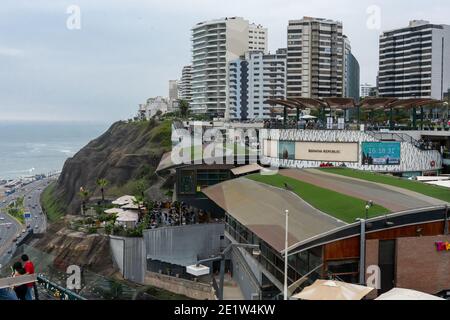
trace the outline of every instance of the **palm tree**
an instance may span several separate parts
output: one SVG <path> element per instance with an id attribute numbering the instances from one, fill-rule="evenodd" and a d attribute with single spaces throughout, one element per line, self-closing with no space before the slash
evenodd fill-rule
<path id="1" fill-rule="evenodd" d="M 86 204 L 89 199 L 90 196 L 90 192 L 82 187 L 80 187 L 79 195 L 82 200 L 82 215 L 84 215 L 84 213 L 86 210 Z"/>
<path id="2" fill-rule="evenodd" d="M 142 208 L 141 206 L 144 200 L 144 197 L 140 194 L 136 194 L 134 197 L 133 204 L 137 205 L 138 207 L 138 211 L 139 221 L 141 221 L 142 217 Z"/>
<path id="3" fill-rule="evenodd" d="M 103 178 L 98 178 L 96 182 L 97 186 L 99 186 L 101 191 L 102 197 L 102 203 L 103 205 L 105 200 L 104 195 L 104 188 L 108 185 L 109 181 Z"/>
<path id="4" fill-rule="evenodd" d="M 185 100 L 180 100 L 179 103 L 179 109 L 182 117 L 185 118 L 187 117 L 189 110 L 189 103 Z"/>

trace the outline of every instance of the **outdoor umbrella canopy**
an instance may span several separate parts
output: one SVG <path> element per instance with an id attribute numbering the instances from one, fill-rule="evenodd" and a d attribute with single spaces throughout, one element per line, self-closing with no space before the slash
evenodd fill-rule
<path id="1" fill-rule="evenodd" d="M 305 115 L 301 117 L 301 119 L 308 120 L 317 119 L 317 117 L 310 115 Z"/>
<path id="2" fill-rule="evenodd" d="M 112 209 L 108 209 L 104 211 L 105 213 L 110 214 L 122 213 L 125 210 L 118 208 L 110 208 Z"/>
<path id="3" fill-rule="evenodd" d="M 310 300 L 360 300 L 375 289 L 372 288 L 338 281 L 324 280 L 317 280 L 310 286 L 306 287 L 303 291 L 291 297 L 295 299 Z"/>
<path id="4" fill-rule="evenodd" d="M 409 289 L 395 288 L 394 288 L 389 291 L 381 295 L 377 298 L 374 300 L 445 300 L 445 299 L 438 297 L 425 293 L 418 291 Z"/>
<path id="5" fill-rule="evenodd" d="M 121 197 L 120 197 L 112 202 L 112 204 L 119 205 L 124 205 L 132 203 L 136 200 L 134 196 L 126 195 Z"/>

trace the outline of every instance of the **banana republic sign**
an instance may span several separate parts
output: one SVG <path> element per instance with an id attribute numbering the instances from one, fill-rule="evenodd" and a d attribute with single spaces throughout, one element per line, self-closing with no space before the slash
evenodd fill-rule
<path id="1" fill-rule="evenodd" d="M 311 142 L 296 142 L 296 160 L 313 161 L 345 162 L 358 162 L 358 143 L 333 143 Z"/>

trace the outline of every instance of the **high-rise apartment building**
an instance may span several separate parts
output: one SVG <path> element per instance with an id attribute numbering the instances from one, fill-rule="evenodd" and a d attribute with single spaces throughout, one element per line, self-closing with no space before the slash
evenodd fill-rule
<path id="1" fill-rule="evenodd" d="M 170 100 L 174 100 L 178 99 L 178 81 L 176 80 L 169 80 L 169 98 Z"/>
<path id="2" fill-rule="evenodd" d="M 360 68 L 359 63 L 356 58 L 353 54 L 351 50 L 351 45 L 349 40 L 344 34 L 344 58 L 343 69 L 344 73 L 343 77 L 344 85 L 344 97 L 353 98 L 358 103 L 360 99 Z"/>
<path id="3" fill-rule="evenodd" d="M 183 66 L 181 78 L 179 82 L 179 99 L 185 100 L 190 103 L 191 103 L 192 97 L 192 67 L 191 65 Z"/>
<path id="4" fill-rule="evenodd" d="M 343 27 L 341 22 L 318 18 L 305 17 L 300 20 L 290 20 L 288 25 L 287 34 L 287 98 L 309 97 L 314 98 L 337 97 L 341 97 L 345 95 L 344 84 L 344 46 Z"/>
<path id="5" fill-rule="evenodd" d="M 399 98 L 427 98 L 442 99 L 445 93 L 450 86 L 450 26 L 433 24 L 427 21 L 419 20 L 410 22 L 408 27 L 384 32 L 380 37 L 380 55 L 378 88 L 380 96 Z"/>
<path id="6" fill-rule="evenodd" d="M 261 51 L 265 53 L 265 54 L 268 53 L 268 41 L 267 28 L 265 28 L 261 25 L 251 24 L 249 26 L 249 51 Z"/>
<path id="7" fill-rule="evenodd" d="M 192 28 L 192 95 L 191 110 L 195 113 L 206 113 L 217 116 L 229 117 L 228 110 L 228 65 L 229 61 L 235 60 L 249 51 L 251 38 L 253 43 L 258 40 L 257 46 L 266 48 L 268 44 L 261 44 L 267 40 L 262 38 L 266 31 L 255 36 L 255 30 L 264 30 L 261 26 L 250 25 L 248 21 L 238 17 L 230 17 L 221 19 L 203 22 L 199 23 Z M 251 29 L 253 33 L 251 37 L 250 33 Z"/>
<path id="8" fill-rule="evenodd" d="M 230 62 L 229 67 L 229 90 L 230 118 L 238 120 L 260 120 L 270 118 L 270 105 L 263 103 L 268 99 L 286 99 L 286 49 L 280 49 L 274 54 L 264 54 L 263 51 L 255 51 L 246 53 L 244 57 Z"/>
<path id="9" fill-rule="evenodd" d="M 361 97 L 364 98 L 374 96 L 374 94 L 376 91 L 377 87 L 367 83 L 360 85 L 360 87 Z"/>

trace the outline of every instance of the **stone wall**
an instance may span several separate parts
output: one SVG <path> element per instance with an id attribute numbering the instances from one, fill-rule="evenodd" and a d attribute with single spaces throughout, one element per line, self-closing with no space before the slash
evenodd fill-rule
<path id="1" fill-rule="evenodd" d="M 186 296 L 193 299 L 200 300 L 217 300 L 214 291 L 213 287 L 209 284 L 202 283 L 179 278 L 169 276 L 157 273 L 147 272 L 145 276 L 145 285 L 149 285 L 165 290 L 178 294 Z"/>

